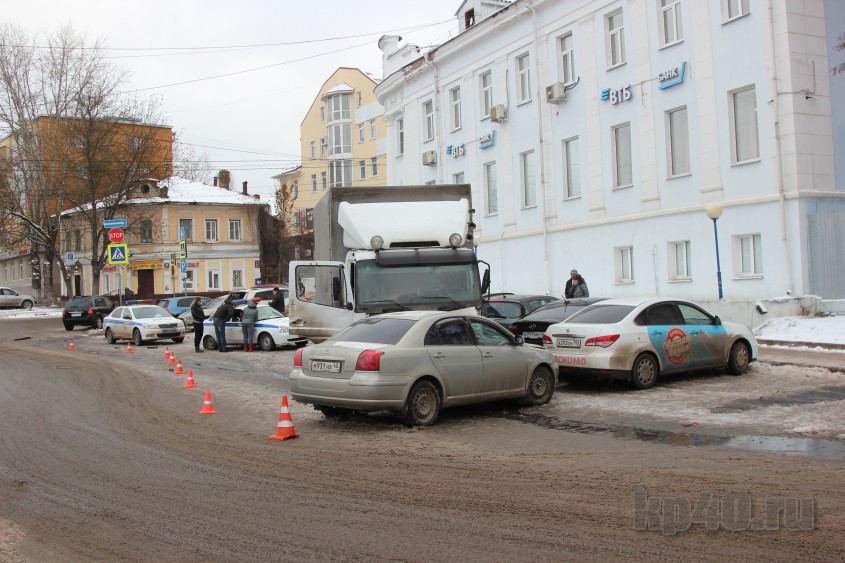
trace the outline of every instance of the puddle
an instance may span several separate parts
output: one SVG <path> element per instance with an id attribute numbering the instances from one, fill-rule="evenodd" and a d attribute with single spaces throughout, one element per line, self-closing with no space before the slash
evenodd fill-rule
<path id="1" fill-rule="evenodd" d="M 569 420 L 562 420 L 537 414 L 513 413 L 506 412 L 501 414 L 505 418 L 549 429 L 569 431 L 587 434 L 605 434 L 616 438 L 687 447 L 715 447 L 801 456 L 830 460 L 845 460 L 845 442 L 833 440 L 793 437 L 754 435 L 730 435 L 722 436 L 657 430 L 615 425 L 606 425 Z"/>
<path id="2" fill-rule="evenodd" d="M 839 401 L 845 399 L 845 386 L 836 386 L 831 385 L 790 395 L 762 397 L 757 399 L 745 399 L 737 400 L 722 406 L 711 409 L 712 413 L 732 413 L 773 406 L 787 406 L 832 401 Z"/>

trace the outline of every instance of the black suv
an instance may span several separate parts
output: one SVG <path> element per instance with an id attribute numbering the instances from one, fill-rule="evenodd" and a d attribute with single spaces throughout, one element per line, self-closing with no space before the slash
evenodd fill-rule
<path id="1" fill-rule="evenodd" d="M 69 300 L 62 312 L 62 319 L 64 327 L 67 331 L 71 331 L 77 325 L 82 325 L 94 328 L 101 329 L 103 325 L 103 318 L 108 315 L 116 308 L 117 304 L 108 297 L 104 296 L 94 296 L 92 297 L 74 297 Z"/>

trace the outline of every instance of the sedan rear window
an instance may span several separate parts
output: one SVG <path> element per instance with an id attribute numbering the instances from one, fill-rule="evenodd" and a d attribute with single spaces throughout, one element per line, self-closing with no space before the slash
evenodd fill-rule
<path id="1" fill-rule="evenodd" d="M 586 308 L 576 313 L 564 321 L 565 323 L 584 324 L 611 324 L 618 323 L 634 310 L 635 307 L 624 305 L 605 305 L 597 304 Z"/>
<path id="2" fill-rule="evenodd" d="M 494 302 L 493 301 L 482 304 L 482 315 L 488 317 L 496 318 L 499 317 L 503 318 L 522 317 L 522 308 L 518 303 L 510 302 Z"/>
<path id="3" fill-rule="evenodd" d="M 330 338 L 334 342 L 340 341 L 385 344 L 396 344 L 416 322 L 415 320 L 386 318 L 368 318 L 357 322 L 342 330 Z"/>

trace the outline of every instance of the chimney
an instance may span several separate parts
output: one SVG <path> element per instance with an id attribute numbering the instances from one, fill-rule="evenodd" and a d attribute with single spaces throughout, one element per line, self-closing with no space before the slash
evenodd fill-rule
<path id="1" fill-rule="evenodd" d="M 166 186 L 164 186 L 160 188 L 160 196 L 163 198 L 168 198 L 168 192 L 169 188 Z"/>
<path id="2" fill-rule="evenodd" d="M 213 181 L 213 186 L 216 187 L 218 186 L 218 177 L 216 176 L 214 176 Z"/>
<path id="3" fill-rule="evenodd" d="M 243 181 L 242 186 L 242 192 L 244 196 L 248 195 L 248 190 L 247 185 L 248 187 L 248 183 L 247 181 Z"/>
<path id="4" fill-rule="evenodd" d="M 254 194 L 252 197 L 256 200 L 260 200 L 260 195 L 258 194 Z"/>
<path id="5" fill-rule="evenodd" d="M 220 170 L 218 173 L 219 183 L 220 187 L 228 190 L 231 189 L 231 173 L 227 170 Z"/>

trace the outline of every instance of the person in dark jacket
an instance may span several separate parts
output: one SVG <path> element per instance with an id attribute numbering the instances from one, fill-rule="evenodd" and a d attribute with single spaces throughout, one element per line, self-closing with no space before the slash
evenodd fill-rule
<path id="1" fill-rule="evenodd" d="M 564 293 L 562 297 L 565 299 L 569 299 L 573 298 L 573 281 L 578 274 L 577 270 L 574 269 L 570 271 L 570 278 L 567 280 Z"/>
<path id="2" fill-rule="evenodd" d="M 572 295 L 573 298 L 584 298 L 589 297 L 589 291 L 586 283 L 583 278 L 580 274 L 576 274 L 572 280 L 572 288 L 573 286 Z"/>
<path id="3" fill-rule="evenodd" d="M 218 308 L 212 316 L 212 321 L 214 325 L 216 338 L 219 352 L 228 352 L 225 331 L 225 324 L 235 316 L 235 309 L 233 303 L 233 296 L 229 295 L 225 300 Z"/>
<path id="4" fill-rule="evenodd" d="M 254 350 L 253 346 L 255 326 L 257 321 L 258 313 L 256 302 L 250 302 L 243 310 L 242 318 L 243 350 L 250 352 Z"/>
<path id="5" fill-rule="evenodd" d="M 278 311 L 283 314 L 285 314 L 285 302 L 284 297 L 282 293 L 278 287 L 274 287 L 272 291 L 272 298 L 269 305 Z"/>
<path id="6" fill-rule="evenodd" d="M 203 297 L 197 296 L 192 303 L 190 310 L 194 329 L 194 336 L 195 352 L 200 353 L 204 351 L 201 347 L 201 345 L 203 334 L 203 321 L 207 318 L 201 305 Z"/>

